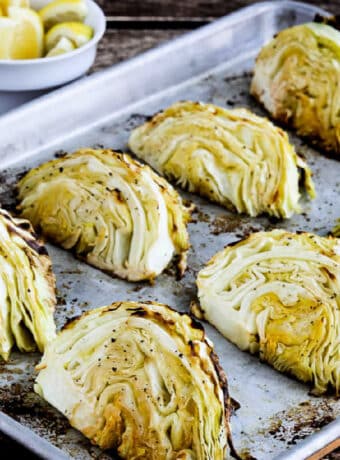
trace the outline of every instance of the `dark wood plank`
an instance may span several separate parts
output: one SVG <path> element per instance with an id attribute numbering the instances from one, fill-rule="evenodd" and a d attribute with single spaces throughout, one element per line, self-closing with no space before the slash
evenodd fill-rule
<path id="1" fill-rule="evenodd" d="M 231 1 L 225 0 L 192 0 L 188 1 L 184 0 L 126 0 L 122 1 L 114 0 L 99 0 L 99 2 L 108 16 L 137 17 L 154 18 L 152 17 L 175 18 L 214 18 L 222 16 L 232 11 L 250 4 L 256 3 L 258 1 L 246 0 L 235 0 Z M 340 14 L 340 0 L 324 1 L 313 0 L 305 3 L 316 5 L 329 11 L 335 14 Z"/>
<path id="2" fill-rule="evenodd" d="M 180 35 L 187 31 L 182 29 L 148 30 L 107 30 L 104 37 L 98 47 L 98 51 L 95 63 L 91 70 L 91 73 L 110 66 L 121 61 L 132 57 L 140 53 L 156 46 Z"/>
<path id="3" fill-rule="evenodd" d="M 326 456 L 323 460 L 340 460 L 340 449 L 336 449 L 338 450 L 334 451 Z"/>

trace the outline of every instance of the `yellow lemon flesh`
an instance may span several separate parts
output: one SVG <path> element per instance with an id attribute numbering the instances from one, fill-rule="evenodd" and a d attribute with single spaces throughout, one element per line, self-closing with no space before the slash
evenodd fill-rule
<path id="1" fill-rule="evenodd" d="M 11 51 L 15 32 L 16 22 L 10 19 L 5 17 L 0 17 L 0 34 L 1 38 L 0 43 L 0 59 L 11 59 Z"/>
<path id="2" fill-rule="evenodd" d="M 30 7 L 29 0 L 0 0 L 0 7 L 3 14 L 7 14 L 8 12 L 8 8 L 12 6 L 23 7 L 29 8 Z"/>
<path id="3" fill-rule="evenodd" d="M 64 37 L 63 36 L 58 42 L 55 47 L 52 48 L 46 55 L 46 57 L 53 57 L 58 56 L 62 54 L 67 53 L 74 50 L 75 46 L 72 41 Z"/>
<path id="4" fill-rule="evenodd" d="M 48 31 L 45 37 L 45 43 L 46 51 L 48 52 L 54 47 L 55 47 L 59 40 L 64 37 L 72 41 L 75 45 L 77 47 L 83 46 L 85 44 L 92 38 L 93 34 L 93 29 L 89 26 L 85 24 L 78 22 L 64 22 L 66 23 L 61 23 L 54 26 Z"/>
<path id="5" fill-rule="evenodd" d="M 8 7 L 8 18 L 4 17 L 0 17 L 0 33 L 1 37 L 0 44 L 0 59 L 30 59 L 42 57 L 43 52 L 43 27 L 40 18 L 37 13 L 30 9 L 13 6 Z"/>
<path id="6" fill-rule="evenodd" d="M 88 9 L 85 0 L 55 0 L 48 4 L 38 12 L 43 24 L 46 31 L 55 25 L 66 22 L 83 22 L 88 13 Z"/>

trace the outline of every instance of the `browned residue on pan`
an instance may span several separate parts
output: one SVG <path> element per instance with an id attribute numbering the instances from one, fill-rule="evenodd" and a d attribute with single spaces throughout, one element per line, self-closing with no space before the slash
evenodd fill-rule
<path id="1" fill-rule="evenodd" d="M 331 404 L 332 400 L 328 401 L 324 400 L 309 401 L 309 400 L 302 402 L 296 406 L 284 411 L 278 413 L 273 417 L 271 419 L 269 426 L 264 429 L 263 431 L 278 440 L 286 442 L 289 445 L 293 445 L 320 429 L 324 426 L 336 419 L 335 414 Z"/>

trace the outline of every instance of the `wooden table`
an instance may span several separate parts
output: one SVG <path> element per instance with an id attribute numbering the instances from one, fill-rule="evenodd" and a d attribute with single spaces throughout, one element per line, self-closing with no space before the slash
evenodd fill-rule
<path id="1" fill-rule="evenodd" d="M 257 1 L 243 0 L 126 0 L 121 1 L 103 0 L 97 0 L 106 13 L 108 23 L 107 30 L 103 39 L 99 45 L 97 57 L 91 72 L 95 72 L 138 54 L 193 29 L 244 6 L 255 3 Z M 4 460 L 32 460 L 37 458 L 8 438 L 0 434 L 1 451 L 0 458 Z M 340 0 L 324 1 L 313 0 L 306 3 L 314 4 L 328 10 L 334 14 L 340 14 Z M 323 460 L 340 460 L 340 450 L 329 455 Z"/>

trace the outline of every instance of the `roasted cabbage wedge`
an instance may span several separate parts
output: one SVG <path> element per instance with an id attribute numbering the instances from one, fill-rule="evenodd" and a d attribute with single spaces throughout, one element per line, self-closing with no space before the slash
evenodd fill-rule
<path id="1" fill-rule="evenodd" d="M 66 416 L 73 427 L 77 428 L 95 444 L 104 449 L 113 448 L 124 459 L 171 460 L 175 459 L 224 460 L 230 434 L 229 425 L 230 405 L 226 377 L 220 366 L 211 344 L 207 338 L 201 325 L 187 315 L 178 313 L 164 305 L 153 303 L 121 302 L 87 312 L 66 326 L 47 348 L 41 362 L 37 368 L 40 372 L 36 380 L 35 391 Z"/>
<path id="2" fill-rule="evenodd" d="M 340 32 L 326 24 L 308 23 L 286 29 L 277 34 L 274 39 L 264 46 L 257 57 L 251 87 L 251 92 L 264 106 L 274 119 L 278 120 L 295 128 L 300 135 L 305 136 L 316 143 L 324 149 L 340 154 Z"/>
<path id="3" fill-rule="evenodd" d="M 51 263 L 46 250 L 42 242 L 36 238 L 30 223 L 26 220 L 14 218 L 5 210 L 0 209 L 0 354 L 4 360 L 8 360 L 12 348 L 15 344 L 20 351 L 30 352 L 37 348 L 42 352 L 48 342 L 55 338 L 55 325 L 53 315 L 56 302 L 55 291 L 55 280 L 51 267 Z"/>
<path id="4" fill-rule="evenodd" d="M 67 249 L 71 249 L 79 256 L 89 263 L 113 275 L 133 281 L 148 279 L 153 279 L 165 269 L 175 254 L 179 257 L 179 267 L 182 273 L 186 267 L 186 255 L 190 244 L 186 226 L 190 216 L 189 210 L 184 206 L 180 197 L 173 187 L 149 168 L 133 160 L 130 156 L 109 150 L 82 149 L 72 154 L 46 163 L 31 171 L 21 179 L 18 185 L 19 209 L 23 216 L 29 218 L 38 232 L 42 232 L 48 239 Z"/>
<path id="5" fill-rule="evenodd" d="M 315 194 L 310 170 L 302 158 L 298 156 L 289 141 L 287 134 L 266 119 L 258 116 L 243 108 L 228 110 L 209 104 L 190 102 L 179 102 L 156 115 L 149 121 L 134 130 L 130 137 L 129 146 L 132 151 L 158 171 L 184 188 L 201 195 L 228 208 L 254 216 L 264 213 L 278 217 L 289 218 L 293 213 L 301 211 L 299 203 L 300 196 L 299 185 L 306 188 L 312 198 Z"/>
<path id="6" fill-rule="evenodd" d="M 206 267 L 199 272 L 197 282 L 200 306 L 193 304 L 193 312 L 213 324 L 224 336 L 237 345 L 240 349 L 259 354 L 261 359 L 272 365 L 275 369 L 292 375 L 301 381 L 312 383 L 314 394 L 321 394 L 329 390 L 340 393 L 340 240 L 332 237 L 320 237 L 310 233 L 295 234 L 280 230 L 256 233 L 232 246 L 228 246 L 213 257 Z"/>

